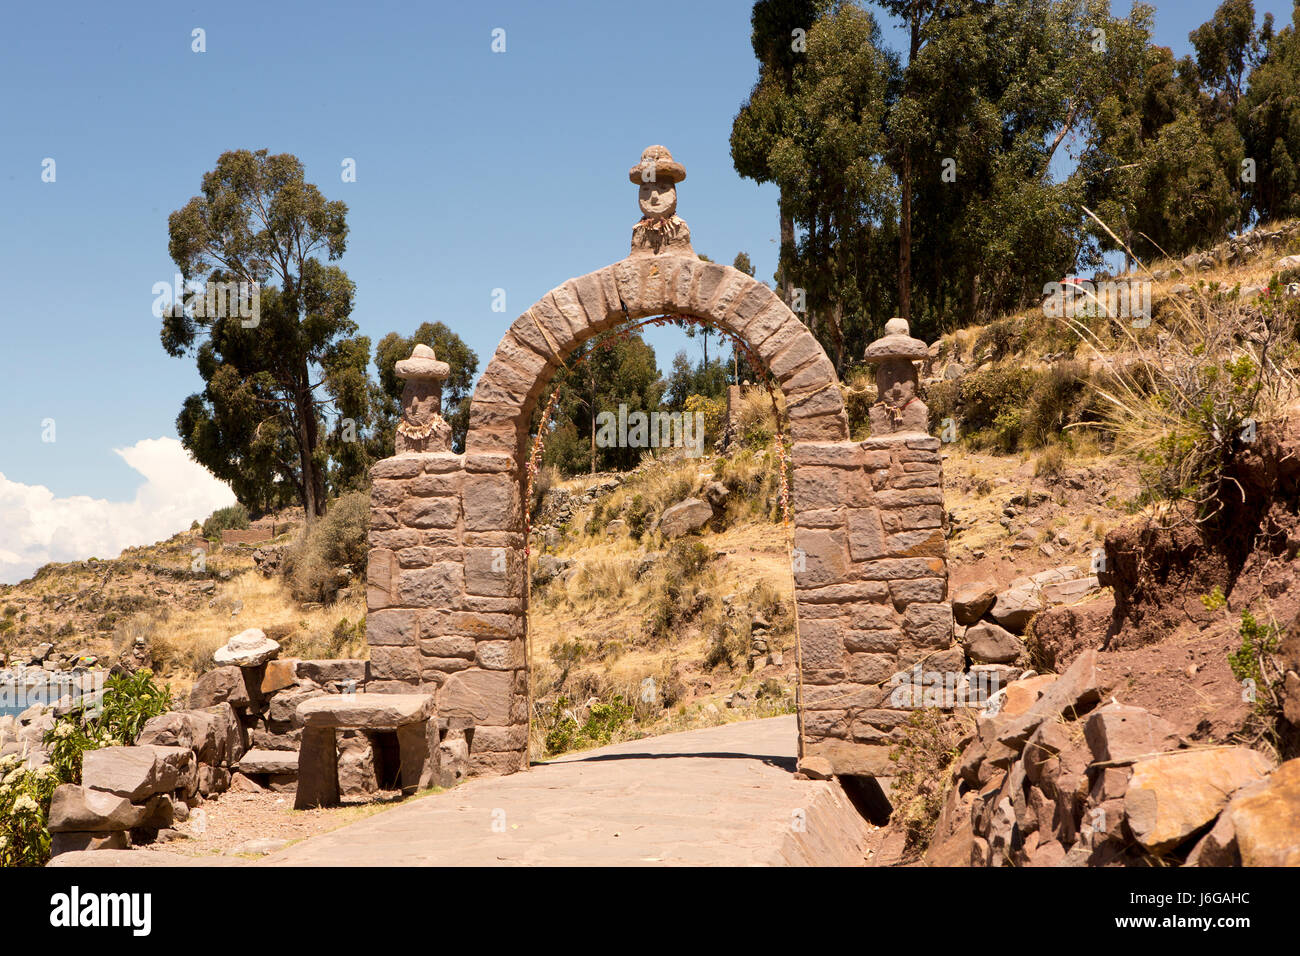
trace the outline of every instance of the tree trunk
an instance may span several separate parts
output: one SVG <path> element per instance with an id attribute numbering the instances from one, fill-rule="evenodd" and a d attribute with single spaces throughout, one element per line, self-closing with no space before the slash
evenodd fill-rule
<path id="1" fill-rule="evenodd" d="M 912 174 L 910 154 L 905 153 L 903 159 L 899 243 L 899 316 L 910 321 L 911 315 L 911 274 Z"/>
<path id="2" fill-rule="evenodd" d="M 299 451 L 303 493 L 302 497 L 306 519 L 309 524 L 316 518 L 325 515 L 326 497 L 323 476 L 317 464 L 314 454 L 319 442 L 319 436 L 308 370 L 304 361 L 299 373 L 300 377 L 294 391 L 293 401 L 297 426 L 297 442 Z"/>
<path id="3" fill-rule="evenodd" d="M 780 246 L 778 267 L 784 301 L 789 305 L 793 305 L 794 292 L 793 273 L 793 264 L 795 256 L 795 229 L 793 217 L 785 208 L 783 201 L 779 206 L 779 218 Z"/>

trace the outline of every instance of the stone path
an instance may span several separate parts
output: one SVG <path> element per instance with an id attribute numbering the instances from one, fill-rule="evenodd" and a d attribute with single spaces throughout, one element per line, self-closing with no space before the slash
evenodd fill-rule
<path id="1" fill-rule="evenodd" d="M 793 778 L 796 733 L 794 717 L 787 716 L 651 738 L 571 755 L 507 777 L 471 781 L 446 793 L 417 799 L 329 833 L 305 840 L 259 861 L 255 865 L 399 865 L 646 865 L 863 864 L 870 830 L 835 783 L 797 780 Z"/>
<path id="2" fill-rule="evenodd" d="M 639 740 L 570 755 L 510 776 L 472 780 L 447 792 L 413 799 L 327 833 L 308 838 L 267 857 L 239 864 L 260 866 L 761 865 L 863 865 L 874 829 L 858 815 L 837 783 L 795 779 L 796 718 L 785 716 Z M 59 865 L 232 865 L 231 859 L 207 857 L 178 860 L 173 855 L 132 851 L 101 851 L 60 856 Z"/>

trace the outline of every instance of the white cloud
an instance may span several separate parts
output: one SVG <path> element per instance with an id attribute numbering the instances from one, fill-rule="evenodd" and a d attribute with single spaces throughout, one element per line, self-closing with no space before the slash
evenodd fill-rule
<path id="1" fill-rule="evenodd" d="M 221 507 L 235 503 L 231 489 L 191 459 L 177 439 L 165 438 L 139 440 L 135 445 L 113 451 L 145 478 L 132 501 L 117 502 L 83 496 L 59 498 L 44 486 L 20 484 L 0 475 L 0 582 L 11 583 L 26 578 L 44 563 L 113 557 L 126 547 L 149 544 L 167 538 Z"/>

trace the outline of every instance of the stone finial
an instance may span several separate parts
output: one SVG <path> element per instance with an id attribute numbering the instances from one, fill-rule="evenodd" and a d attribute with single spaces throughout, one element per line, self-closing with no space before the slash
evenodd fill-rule
<path id="1" fill-rule="evenodd" d="M 677 200 L 676 184 L 686 178 L 685 168 L 673 159 L 668 149 L 658 144 L 644 149 L 640 162 L 629 170 L 629 180 L 639 185 L 639 205 L 643 215 L 634 228 L 631 249 L 632 256 L 668 253 L 694 256 L 687 224 L 676 215 Z"/>
<path id="2" fill-rule="evenodd" d="M 433 349 L 423 344 L 416 344 L 410 357 L 395 363 L 395 374 L 406 381 L 402 395 L 403 414 L 398 424 L 395 442 L 397 454 L 416 452 L 450 452 L 451 428 L 440 413 L 442 384 L 451 373 L 448 363 L 438 360 Z"/>
<path id="3" fill-rule="evenodd" d="M 899 433 L 928 433 L 928 408 L 918 395 L 919 379 L 915 361 L 926 359 L 929 350 L 924 341 L 911 337 L 908 321 L 895 317 L 886 322 L 885 336 L 868 345 L 864 357 L 867 362 L 876 366 L 878 400 L 869 410 L 872 436 Z"/>

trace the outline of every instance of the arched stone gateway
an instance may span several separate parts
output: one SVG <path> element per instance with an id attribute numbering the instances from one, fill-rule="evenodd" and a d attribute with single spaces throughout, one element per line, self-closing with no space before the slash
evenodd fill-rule
<path id="1" fill-rule="evenodd" d="M 896 675 L 919 665 L 927 672 L 962 672 L 965 654 L 954 642 L 947 584 L 939 441 L 927 435 L 911 359 L 926 348 L 895 322 L 867 354 L 878 365 L 881 401 L 872 413 L 873 438 L 852 442 L 834 368 L 810 331 L 769 288 L 735 269 L 700 260 L 691 249 L 688 227 L 675 214 L 675 185 L 686 173 L 662 147 L 650 147 L 629 176 L 640 185 L 642 216 L 628 258 L 558 286 L 516 319 L 496 350 L 473 394 L 465 455 L 452 454 L 437 406 L 445 366 L 425 348 L 397 366 L 407 385 L 396 456 L 374 465 L 368 579 L 369 691 L 434 691 L 446 755 L 468 757 L 470 773 L 512 772 L 526 767 L 529 707 L 526 637 L 527 593 L 523 496 L 531 415 L 549 380 L 572 352 L 594 335 L 635 319 L 667 314 L 696 318 L 741 337 L 772 373 L 786 398 L 793 449 L 794 567 L 799 642 L 801 758 L 809 769 L 840 774 L 890 776 L 888 753 L 909 708 L 911 682 L 900 686 Z"/>

